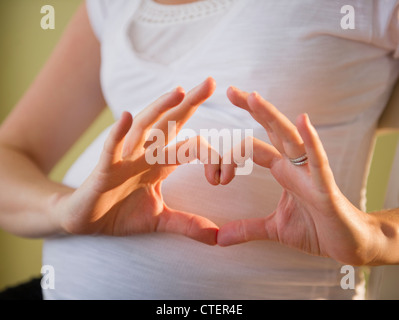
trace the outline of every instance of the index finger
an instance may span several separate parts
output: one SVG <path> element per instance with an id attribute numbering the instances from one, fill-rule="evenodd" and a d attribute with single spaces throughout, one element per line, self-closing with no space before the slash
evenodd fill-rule
<path id="1" fill-rule="evenodd" d="M 125 158 L 133 154 L 134 151 L 137 146 L 143 146 L 147 138 L 149 132 L 154 124 L 171 108 L 178 106 L 185 96 L 184 90 L 180 87 L 177 88 L 168 93 L 165 94 L 152 103 L 139 113 L 135 118 L 132 126 L 126 136 L 122 157 Z"/>
<path id="2" fill-rule="evenodd" d="M 265 128 L 272 143 L 281 154 L 285 154 L 290 158 L 296 158 L 304 154 L 304 144 L 294 124 L 281 112 L 273 105 L 262 97 L 257 92 L 248 93 L 234 87 L 230 87 L 227 93 L 230 100 L 233 104 L 249 112 L 253 118 Z"/>
<path id="3" fill-rule="evenodd" d="M 166 144 L 175 138 L 177 133 L 181 130 L 184 125 L 191 117 L 202 103 L 203 103 L 214 93 L 216 86 L 215 80 L 211 77 L 208 77 L 206 80 L 188 92 L 182 102 L 177 107 L 172 109 L 168 111 L 154 127 L 163 131 L 165 135 L 165 140 Z M 175 122 L 176 126 L 172 128 L 169 128 L 169 122 Z"/>

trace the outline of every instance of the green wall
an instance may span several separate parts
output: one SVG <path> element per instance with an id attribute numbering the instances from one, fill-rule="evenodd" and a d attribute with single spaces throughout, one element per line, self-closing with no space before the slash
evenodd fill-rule
<path id="1" fill-rule="evenodd" d="M 29 86 L 51 53 L 73 13 L 82 1 L 78 0 L 0 0 L 0 37 L 1 41 L 0 54 L 0 122 L 2 122 Z M 5 287 L 25 281 L 32 277 L 40 274 L 41 262 L 41 251 L 42 241 L 18 238 L 0 230 L 0 290 Z M 113 121 L 111 114 L 108 110 L 102 113 L 93 125 L 62 160 L 51 173 L 51 178 L 55 180 L 60 181 L 70 165 L 100 131 Z M 43 5 L 52 5 L 55 10 L 55 30 L 43 30 L 39 24 L 43 16 L 39 11 Z"/>
<path id="2" fill-rule="evenodd" d="M 0 37 L 1 41 L 0 58 L 0 123 L 4 119 L 28 87 L 52 51 L 69 19 L 81 1 L 77 0 L 1 0 L 0 5 Z M 7 286 L 16 284 L 39 274 L 41 265 L 41 240 L 31 240 L 18 238 L 0 230 L 0 290 Z M 378 139 L 376 146 L 376 155 L 373 161 L 368 192 L 368 210 L 376 210 L 382 206 L 386 183 L 395 145 L 398 139 L 398 135 L 386 135 Z M 51 173 L 53 179 L 60 181 L 69 166 L 89 143 L 102 129 L 113 121 L 109 111 L 105 111 L 96 122 Z M 55 30 L 42 30 L 40 26 L 41 15 L 40 9 L 45 4 L 54 5 L 56 21 Z"/>

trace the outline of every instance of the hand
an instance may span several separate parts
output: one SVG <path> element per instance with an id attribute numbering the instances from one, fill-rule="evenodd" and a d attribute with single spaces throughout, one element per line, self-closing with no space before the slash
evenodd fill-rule
<path id="1" fill-rule="evenodd" d="M 97 166 L 85 182 L 71 194 L 60 196 L 55 202 L 54 212 L 58 213 L 59 222 L 65 232 L 73 234 L 102 234 L 116 236 L 125 236 L 138 233 L 165 232 L 177 233 L 211 245 L 215 244 L 218 227 L 212 222 L 202 217 L 192 214 L 171 209 L 164 203 L 161 192 L 161 182 L 181 163 L 171 164 L 155 164 L 151 165 L 146 161 L 145 154 L 148 143 L 147 138 L 153 128 L 161 129 L 165 135 L 165 145 L 176 137 L 172 132 L 168 132 L 168 121 L 176 121 L 178 132 L 195 111 L 201 103 L 211 96 L 215 88 L 215 81 L 209 78 L 186 95 L 181 87 L 161 97 L 137 115 L 133 121 L 132 117 L 129 113 L 125 112 L 119 121 L 115 123 L 105 143 L 103 151 Z M 163 149 L 168 160 L 168 152 L 178 152 L 181 147 L 191 150 L 195 157 L 199 158 L 199 150 L 205 146 L 211 155 L 216 152 L 202 139 L 196 137 Z M 205 164 L 205 174 L 211 184 L 219 184 L 214 179 L 220 169 L 218 164 Z"/>
<path id="2" fill-rule="evenodd" d="M 228 91 L 228 97 L 233 104 L 248 111 L 266 130 L 272 145 L 253 138 L 253 160 L 256 164 L 270 169 L 271 173 L 284 189 L 276 210 L 263 218 L 234 221 L 221 227 L 218 234 L 218 245 L 225 246 L 255 240 L 271 240 L 303 251 L 310 254 L 329 257 L 341 262 L 354 265 L 370 263 L 376 255 L 373 237 L 377 228 L 367 214 L 354 207 L 340 191 L 336 184 L 324 149 L 315 129 L 311 124 L 307 115 L 299 115 L 295 126 L 276 108 L 256 93 L 247 93 L 232 87 Z M 234 161 L 226 161 L 225 157 L 234 157 L 234 151 L 223 157 L 221 169 L 221 184 L 228 184 L 234 176 Z M 295 159 L 305 154 L 308 158 L 308 163 L 300 166 L 293 165 L 289 159 Z M 244 144 L 237 148 L 244 148 Z"/>

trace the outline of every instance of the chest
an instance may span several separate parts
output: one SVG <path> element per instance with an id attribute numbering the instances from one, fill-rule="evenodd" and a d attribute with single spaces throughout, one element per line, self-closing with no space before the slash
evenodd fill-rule
<path id="1" fill-rule="evenodd" d="M 218 87 L 214 95 L 208 102 L 216 108 L 224 108 L 228 103 L 224 92 L 230 84 L 249 91 L 257 90 L 290 117 L 294 118 L 300 112 L 308 112 L 317 124 L 345 121 L 356 117 L 370 107 L 370 100 L 378 100 L 387 93 L 398 72 L 397 62 L 389 57 L 390 49 L 371 44 L 372 6 L 361 6 L 357 12 L 356 29 L 342 29 L 341 22 L 343 18 L 341 11 L 344 1 L 319 1 L 317 6 L 312 0 L 297 2 L 286 1 L 239 1 L 206 32 L 194 33 L 181 22 L 179 32 L 168 35 L 168 27 L 163 30 L 163 37 L 169 41 L 174 57 L 167 64 L 147 59 L 135 50 L 134 43 L 130 33 L 133 14 L 138 4 L 132 4 L 107 30 L 102 47 L 102 82 L 105 96 L 116 113 L 126 107 L 135 113 L 163 93 L 178 85 L 188 89 L 210 76 L 215 77 Z M 190 46 L 180 45 L 193 35 Z M 163 45 L 164 51 L 169 49 Z"/>

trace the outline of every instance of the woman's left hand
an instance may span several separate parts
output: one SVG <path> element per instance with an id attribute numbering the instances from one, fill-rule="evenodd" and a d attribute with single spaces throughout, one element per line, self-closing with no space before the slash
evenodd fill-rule
<path id="1" fill-rule="evenodd" d="M 248 111 L 266 130 L 273 145 L 253 138 L 253 151 L 252 158 L 255 163 L 269 169 L 276 180 L 284 189 L 276 210 L 262 218 L 248 219 L 233 221 L 221 227 L 218 234 L 218 245 L 226 246 L 254 240 L 271 240 L 303 251 L 310 254 L 328 257 L 347 264 L 357 265 L 370 264 L 378 254 L 374 236 L 379 230 L 371 215 L 364 213 L 349 202 L 336 185 L 325 151 L 315 129 L 311 124 L 307 115 L 300 115 L 294 125 L 276 108 L 256 93 L 248 93 L 232 87 L 228 91 L 228 97 L 233 104 Z M 222 161 L 221 174 L 221 184 L 228 184 L 234 177 L 234 161 Z M 307 163 L 296 166 L 289 160 L 307 155 Z M 233 157 L 233 152 L 223 157 Z M 238 148 L 244 148 L 244 142 Z"/>

